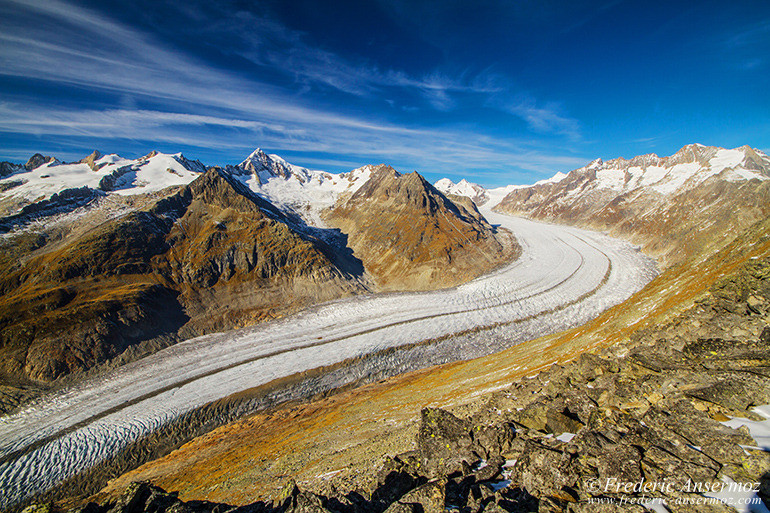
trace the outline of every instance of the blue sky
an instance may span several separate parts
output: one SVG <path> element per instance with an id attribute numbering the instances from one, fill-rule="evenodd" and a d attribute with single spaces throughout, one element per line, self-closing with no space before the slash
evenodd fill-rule
<path id="1" fill-rule="evenodd" d="M 403 171 L 418 170 L 430 179 L 464 177 L 487 186 L 526 183 L 576 168 L 595 158 L 629 157 L 652 152 L 667 156 L 692 141 L 731 148 L 745 144 L 770 151 L 770 3 L 766 1 L 697 2 L 505 0 L 213 1 L 0 0 L 0 160 L 24 161 L 35 151 L 74 161 L 96 149 L 132 157 L 152 151 L 181 152 L 210 164 L 238 163 L 256 147 L 311 168 L 342 172 L 367 163 L 388 163 Z"/>

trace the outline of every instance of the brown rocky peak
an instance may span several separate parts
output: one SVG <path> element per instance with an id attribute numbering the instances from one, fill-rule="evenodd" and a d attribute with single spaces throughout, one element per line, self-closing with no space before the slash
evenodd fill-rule
<path id="1" fill-rule="evenodd" d="M 32 170 L 37 168 L 47 163 L 52 162 L 56 160 L 53 156 L 45 156 L 39 153 L 36 153 L 31 157 L 24 166 L 28 170 Z"/>
<path id="2" fill-rule="evenodd" d="M 355 193 L 351 197 L 348 203 L 352 205 L 372 199 L 400 206 L 408 206 L 421 209 L 431 213 L 441 210 L 448 210 L 460 215 L 458 208 L 416 171 L 408 174 L 401 174 L 390 166 L 382 164 L 376 167 L 369 180 Z"/>
<path id="3" fill-rule="evenodd" d="M 747 145 L 745 145 L 738 148 L 737 149 L 743 152 L 745 156 L 742 165 L 747 169 L 759 172 L 765 176 L 770 177 L 770 157 L 761 152 L 754 149 Z"/>
<path id="4" fill-rule="evenodd" d="M 506 241 L 504 245 L 496 239 L 495 231 L 473 206 L 457 206 L 417 173 L 401 174 L 390 166 L 382 165 L 373 168 L 370 179 L 343 204 L 335 207 L 326 217 L 327 222 L 349 236 L 349 244 L 366 269 L 374 278 L 381 290 L 424 290 L 453 286 L 480 275 L 502 262 L 513 257 L 518 250 Z"/>
<path id="5" fill-rule="evenodd" d="M 79 161 L 80 163 L 84 163 L 88 165 L 93 171 L 97 171 L 101 167 L 94 162 L 98 160 L 103 156 L 98 150 L 94 150 L 91 154 L 84 158 Z"/>
<path id="6" fill-rule="evenodd" d="M 191 198 L 199 200 L 207 204 L 236 210 L 242 212 L 270 213 L 272 217 L 279 218 L 285 217 L 273 205 L 252 193 L 248 188 L 233 178 L 219 167 L 214 167 L 209 169 L 202 175 L 185 187 L 185 191 L 190 194 Z"/>

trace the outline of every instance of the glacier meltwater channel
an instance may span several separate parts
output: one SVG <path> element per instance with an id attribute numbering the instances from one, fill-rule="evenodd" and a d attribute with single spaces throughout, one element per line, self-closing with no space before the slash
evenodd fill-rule
<path id="1" fill-rule="evenodd" d="M 523 249 L 520 258 L 504 268 L 459 287 L 434 292 L 389 294 L 350 298 L 324 304 L 285 319 L 227 333 L 209 335 L 189 340 L 75 386 L 43 397 L 17 413 L 0 419 L 0 508 L 47 489 L 117 453 L 121 449 L 185 413 L 210 402 L 286 376 L 394 347 L 487 327 L 509 330 L 510 345 L 534 334 L 543 335 L 586 322 L 613 305 L 619 304 L 648 283 L 657 273 L 656 263 L 631 245 L 596 232 L 526 220 L 483 211 L 488 220 L 512 231 Z"/>

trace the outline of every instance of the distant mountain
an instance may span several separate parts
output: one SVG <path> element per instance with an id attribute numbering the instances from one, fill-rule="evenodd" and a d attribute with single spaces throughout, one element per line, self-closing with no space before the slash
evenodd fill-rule
<path id="1" fill-rule="evenodd" d="M 437 190 L 446 195 L 455 196 L 460 196 L 469 198 L 478 206 L 496 207 L 504 197 L 514 190 L 529 187 L 525 185 L 511 185 L 489 189 L 487 189 L 478 184 L 469 182 L 464 179 L 456 184 L 447 178 L 443 178 L 434 183 Z M 568 175 L 558 172 L 553 177 L 536 182 L 534 185 L 549 183 L 555 183 L 560 181 Z"/>
<path id="2" fill-rule="evenodd" d="M 154 151 L 138 159 L 126 159 L 114 154 L 103 156 L 96 152 L 78 162 L 65 164 L 52 157 L 45 157 L 39 154 L 32 157 L 25 166 L 3 163 L 7 167 L 15 166 L 12 172 L 4 177 L 0 199 L 16 198 L 32 202 L 50 198 L 54 194 L 70 188 L 87 187 L 104 191 L 112 191 L 125 195 L 138 194 L 158 191 L 170 186 L 187 184 L 207 169 L 198 161 L 186 159 L 182 154 L 165 154 Z"/>
<path id="3" fill-rule="evenodd" d="M 349 236 L 349 244 L 381 289 L 420 290 L 457 285 L 488 271 L 513 257 L 518 248 L 505 234 L 496 232 L 469 201 L 466 206 L 455 204 L 417 173 L 402 175 L 389 166 L 381 165 L 370 169 L 371 178 L 345 201 L 340 203 L 325 216 L 326 221 Z"/>
<path id="4" fill-rule="evenodd" d="M 574 224 L 601 230 L 608 230 L 611 234 L 627 238 L 643 246 L 647 252 L 662 259 L 665 264 L 674 264 L 710 246 L 722 246 L 723 242 L 770 214 L 770 158 L 760 151 L 747 146 L 729 149 L 692 144 L 684 147 L 672 156 L 662 158 L 652 154 L 642 155 L 629 160 L 619 158 L 605 162 L 599 159 L 556 179 L 512 190 L 496 208 L 502 212 L 555 222 Z"/>
<path id="5" fill-rule="evenodd" d="M 435 188 L 446 195 L 451 195 L 464 196 L 469 198 L 477 205 L 484 205 L 489 199 L 489 195 L 484 187 L 474 183 L 469 182 L 463 179 L 456 184 L 446 177 L 434 183 Z"/>
<path id="6" fill-rule="evenodd" d="M 274 204 L 285 213 L 298 216 L 311 226 L 323 227 L 322 212 L 336 204 L 339 198 L 351 195 L 369 179 L 372 166 L 367 166 L 345 173 L 336 174 L 308 169 L 290 164 L 277 155 L 269 155 L 258 149 L 237 166 L 228 168 L 228 172 L 244 183 L 255 193 Z"/>

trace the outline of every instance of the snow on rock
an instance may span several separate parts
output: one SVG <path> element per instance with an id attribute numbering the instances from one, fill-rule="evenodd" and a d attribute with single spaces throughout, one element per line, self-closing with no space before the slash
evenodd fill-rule
<path id="1" fill-rule="evenodd" d="M 487 192 L 489 199 L 485 205 L 489 208 L 493 208 L 499 204 L 508 194 L 514 190 L 519 189 L 526 187 L 521 185 L 509 185 L 507 186 L 489 189 L 487 189 Z"/>
<path id="2" fill-rule="evenodd" d="M 511 185 L 489 189 L 487 189 L 478 184 L 472 183 L 464 179 L 456 184 L 451 180 L 447 178 L 443 178 L 434 183 L 434 187 L 444 194 L 450 194 L 469 197 L 479 206 L 485 205 L 489 207 L 493 207 L 499 204 L 505 196 L 514 190 L 529 187 L 528 185 Z M 553 183 L 557 183 L 565 179 L 568 175 L 558 171 L 553 177 L 536 182 L 534 185 Z"/>
<path id="3" fill-rule="evenodd" d="M 201 162 L 188 160 L 181 154 L 167 154 L 153 152 L 148 155 L 134 160 L 126 159 L 114 154 L 103 156 L 95 160 L 93 168 L 86 162 L 64 164 L 54 160 L 4 179 L 0 181 L 0 191 L 3 183 L 21 179 L 24 183 L 0 192 L 0 198 L 16 198 L 30 203 L 48 199 L 65 190 L 85 187 L 112 192 L 123 195 L 133 195 L 159 191 L 170 186 L 183 185 L 189 183 L 206 170 Z"/>
<path id="4" fill-rule="evenodd" d="M 648 188 L 662 195 L 680 194 L 699 185 L 714 176 L 727 181 L 737 181 L 754 179 L 765 180 L 770 179 L 770 158 L 760 151 L 746 146 L 734 149 L 728 149 L 692 144 L 684 147 L 672 156 L 661 158 L 654 154 L 641 155 L 629 160 L 622 158 L 614 159 L 606 162 L 598 159 L 566 175 L 558 173 L 553 179 L 539 182 L 537 184 L 558 182 L 571 175 L 578 176 L 588 173 L 595 173 L 594 189 L 604 189 L 624 193 L 641 188 Z"/>
<path id="5" fill-rule="evenodd" d="M 258 148 L 245 160 L 235 168 L 230 168 L 232 174 L 246 185 L 254 192 L 285 212 L 297 214 L 310 226 L 321 227 L 325 226 L 320 213 L 333 206 L 343 196 L 352 194 L 368 180 L 374 166 L 367 165 L 349 172 L 337 174 L 308 169 L 290 164 L 278 155 L 269 155 Z"/>
<path id="6" fill-rule="evenodd" d="M 558 183 L 565 179 L 568 175 L 568 174 L 560 172 L 557 172 L 553 177 L 536 182 L 535 185 L 541 184 L 552 183 Z"/>
<path id="7" fill-rule="evenodd" d="M 487 190 L 479 184 L 471 183 L 464 179 L 456 184 L 446 177 L 437 181 L 433 186 L 443 194 L 448 194 L 468 197 L 479 206 L 483 205 L 489 201 L 489 196 Z"/>

